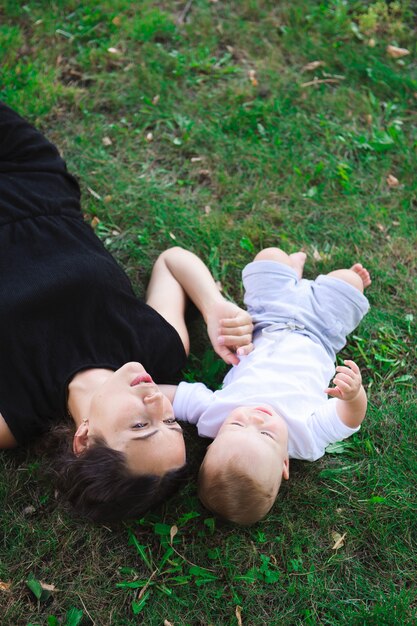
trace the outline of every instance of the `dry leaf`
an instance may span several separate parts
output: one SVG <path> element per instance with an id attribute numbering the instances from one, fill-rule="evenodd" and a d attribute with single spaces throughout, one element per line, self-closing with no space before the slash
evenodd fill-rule
<path id="1" fill-rule="evenodd" d="M 394 220 L 393 222 L 392 220 L 392 225 L 395 226 L 399 226 L 400 224 L 400 222 L 396 220 Z"/>
<path id="2" fill-rule="evenodd" d="M 173 525 L 170 530 L 170 544 L 172 545 L 173 540 L 176 535 L 178 532 L 178 527 L 175 525 Z"/>
<path id="3" fill-rule="evenodd" d="M 6 582 L 0 581 L 0 591 L 9 592 L 10 592 L 11 584 L 10 582 Z"/>
<path id="4" fill-rule="evenodd" d="M 89 187 L 87 187 L 87 189 L 92 196 L 97 199 L 100 200 L 102 199 L 100 195 L 92 189 Z"/>
<path id="5" fill-rule="evenodd" d="M 388 45 L 386 49 L 388 55 L 392 58 L 396 59 L 401 58 L 410 54 L 409 50 L 404 48 L 400 48 L 392 45 Z"/>
<path id="6" fill-rule="evenodd" d="M 248 71 L 248 76 L 250 81 L 255 88 L 258 85 L 258 81 L 256 77 L 256 71 L 252 69 Z"/>
<path id="7" fill-rule="evenodd" d="M 393 175 L 389 174 L 386 179 L 386 181 L 389 187 L 395 187 L 399 186 L 399 180 L 394 176 Z"/>
<path id="8" fill-rule="evenodd" d="M 33 505 L 29 505 L 23 508 L 22 514 L 25 516 L 29 516 L 33 515 L 36 511 L 36 509 Z"/>
<path id="9" fill-rule="evenodd" d="M 112 195 L 107 195 L 104 197 L 104 201 L 106 204 L 111 202 L 112 200 Z"/>
<path id="10" fill-rule="evenodd" d="M 173 623 L 168 620 L 165 619 L 164 622 L 164 626 L 174 626 Z"/>
<path id="11" fill-rule="evenodd" d="M 160 96 L 159 95 L 155 95 L 152 100 L 153 105 L 157 105 L 160 99 Z"/>
<path id="12" fill-rule="evenodd" d="M 120 16 L 116 16 L 112 19 L 112 23 L 116 26 L 120 26 L 121 24 L 121 18 Z"/>
<path id="13" fill-rule="evenodd" d="M 302 71 L 313 71 L 316 69 L 325 65 L 324 61 L 318 60 L 310 62 L 309 63 L 305 65 L 302 69 Z"/>
<path id="14" fill-rule="evenodd" d="M 318 248 L 314 248 L 313 252 L 313 256 L 314 260 L 319 261 L 323 258 L 317 249 Z"/>
<path id="15" fill-rule="evenodd" d="M 154 133 L 151 132 L 147 133 L 147 134 L 145 138 L 148 143 L 149 143 L 153 141 L 153 134 Z"/>
<path id="16" fill-rule="evenodd" d="M 378 229 L 382 232 L 385 232 L 386 229 L 384 225 L 380 223 L 377 223 L 376 225 Z"/>
<path id="17" fill-rule="evenodd" d="M 237 619 L 238 626 L 243 626 L 242 618 L 241 614 L 242 610 L 240 606 L 238 605 L 237 605 L 235 610 L 235 614 Z"/>
<path id="18" fill-rule="evenodd" d="M 93 229 L 95 229 L 98 225 L 100 222 L 99 218 L 96 216 L 94 216 L 91 221 L 90 224 Z"/>
<path id="19" fill-rule="evenodd" d="M 337 550 L 344 545 L 344 540 L 346 536 L 347 532 L 342 535 L 335 531 L 332 531 L 332 538 L 334 542 L 334 545 L 332 546 L 332 550 Z"/>
<path id="20" fill-rule="evenodd" d="M 209 215 L 211 212 L 211 207 L 210 205 L 206 205 L 204 208 L 204 211 L 206 215 Z"/>
<path id="21" fill-rule="evenodd" d="M 171 232 L 170 231 L 169 236 L 172 238 L 170 239 L 176 240 L 176 236 Z"/>
<path id="22" fill-rule="evenodd" d="M 199 162 L 203 160 L 203 157 L 192 157 L 191 160 L 192 163 Z"/>
<path id="23" fill-rule="evenodd" d="M 371 126 L 372 124 L 373 119 L 371 114 L 367 114 L 365 117 L 365 119 L 368 125 Z"/>
<path id="24" fill-rule="evenodd" d="M 41 581 L 39 581 L 40 584 L 43 590 L 44 589 L 46 591 L 52 592 L 56 590 L 56 589 L 55 585 L 51 584 L 48 584 Z"/>
<path id="25" fill-rule="evenodd" d="M 102 141 L 103 145 L 108 146 L 112 145 L 112 140 L 107 136 L 106 136 L 102 138 Z"/>
<path id="26" fill-rule="evenodd" d="M 111 47 L 107 49 L 109 53 L 117 55 L 121 54 L 120 50 L 118 50 L 118 49 L 114 47 Z"/>
<path id="27" fill-rule="evenodd" d="M 369 39 L 368 44 L 369 47 L 374 48 L 376 46 L 376 42 L 374 38 L 370 38 L 372 39 Z"/>

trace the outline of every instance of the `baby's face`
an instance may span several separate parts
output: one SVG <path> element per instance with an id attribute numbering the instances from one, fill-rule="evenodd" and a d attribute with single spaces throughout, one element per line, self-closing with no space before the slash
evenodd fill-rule
<path id="1" fill-rule="evenodd" d="M 285 420 L 269 405 L 259 405 L 255 407 L 240 407 L 233 410 L 223 424 L 207 452 L 208 460 L 212 462 L 214 467 L 222 465 L 230 458 L 238 454 L 247 465 L 249 474 L 261 484 L 268 485 L 277 492 L 282 477 L 287 479 L 289 475 L 288 466 L 288 432 Z"/>
<path id="2" fill-rule="evenodd" d="M 244 429 L 244 432 L 250 432 L 252 437 L 255 435 L 261 435 L 260 441 L 263 437 L 268 437 L 273 441 L 278 444 L 287 446 L 288 436 L 287 426 L 285 420 L 269 405 L 264 404 L 256 406 L 244 406 L 234 409 L 229 415 L 224 422 L 218 433 L 217 437 L 222 433 L 233 431 L 237 429 Z"/>

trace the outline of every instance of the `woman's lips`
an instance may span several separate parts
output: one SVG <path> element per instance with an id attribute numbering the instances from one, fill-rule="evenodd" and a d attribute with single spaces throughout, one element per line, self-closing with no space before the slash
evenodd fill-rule
<path id="1" fill-rule="evenodd" d="M 138 376 L 131 382 L 130 386 L 135 386 L 142 383 L 152 383 L 154 382 L 149 374 L 142 374 Z"/>

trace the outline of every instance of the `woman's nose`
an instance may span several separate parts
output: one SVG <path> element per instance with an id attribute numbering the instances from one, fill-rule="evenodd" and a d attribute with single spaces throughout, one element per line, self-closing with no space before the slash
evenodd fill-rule
<path id="1" fill-rule="evenodd" d="M 145 396 L 143 400 L 145 404 L 150 405 L 156 405 L 154 406 L 161 404 L 163 399 L 162 393 L 158 391 L 155 391 L 146 396 Z"/>

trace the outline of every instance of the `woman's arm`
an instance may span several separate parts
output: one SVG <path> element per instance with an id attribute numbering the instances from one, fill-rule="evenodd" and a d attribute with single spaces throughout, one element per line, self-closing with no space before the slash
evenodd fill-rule
<path id="1" fill-rule="evenodd" d="M 239 349 L 239 354 L 246 354 L 252 350 L 252 322 L 248 313 L 234 304 L 225 300 L 221 294 L 210 272 L 203 262 L 194 254 L 179 247 L 175 247 L 161 253 L 154 266 L 147 292 L 147 303 L 156 310 L 175 327 L 181 338 L 187 354 L 189 350 L 189 338 L 184 316 L 188 296 L 200 311 L 207 325 L 208 334 L 215 351 L 229 364 L 236 364 L 240 361 L 233 350 Z"/>
<path id="2" fill-rule="evenodd" d="M 2 415 L 0 413 L 0 449 L 4 449 L 13 448 L 17 446 L 17 442 L 10 430 Z"/>

